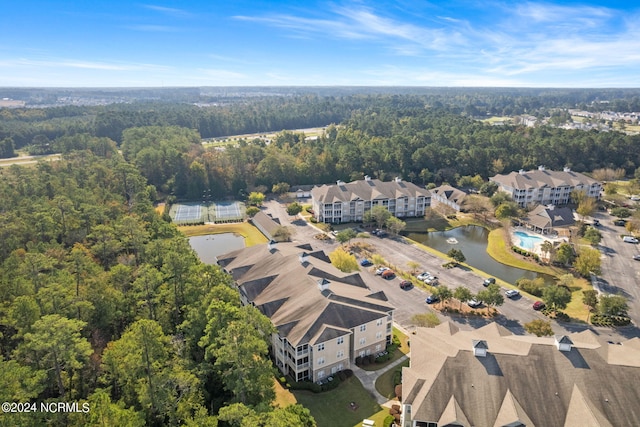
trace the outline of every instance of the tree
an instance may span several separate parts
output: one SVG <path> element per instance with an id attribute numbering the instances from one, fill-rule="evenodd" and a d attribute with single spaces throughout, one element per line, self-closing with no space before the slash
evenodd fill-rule
<path id="1" fill-rule="evenodd" d="M 588 313 L 587 322 L 589 321 L 589 317 L 592 312 L 596 311 L 598 304 L 598 292 L 592 289 L 590 289 L 583 291 L 583 296 L 582 301 L 584 305 L 588 307 Z"/>
<path id="2" fill-rule="evenodd" d="M 393 216 L 391 216 L 385 221 L 385 225 L 389 230 L 390 232 L 394 234 L 398 234 L 403 230 L 404 230 L 406 226 L 405 222 Z"/>
<path id="3" fill-rule="evenodd" d="M 301 206 L 298 202 L 294 202 L 290 204 L 289 204 L 286 209 L 287 213 L 291 216 L 295 216 L 299 214 L 303 209 L 302 204 Z"/>
<path id="4" fill-rule="evenodd" d="M 479 190 L 480 194 L 485 195 L 483 196 L 491 197 L 495 194 L 498 189 L 498 184 L 492 181 L 488 181 L 483 184 L 482 185 Z M 501 172 L 503 168 L 504 167 L 500 167 L 500 171 L 496 172 L 497 173 Z"/>
<path id="5" fill-rule="evenodd" d="M 575 257 L 574 251 L 571 245 L 567 243 L 561 243 L 558 247 L 556 251 L 556 260 L 564 265 L 569 265 L 574 261 Z"/>
<path id="6" fill-rule="evenodd" d="M 550 263 L 551 263 L 555 254 L 554 247 L 553 243 L 552 242 L 548 240 L 544 240 L 542 244 L 540 245 L 540 249 L 542 253 L 547 254 L 547 258 Z"/>
<path id="7" fill-rule="evenodd" d="M 289 184 L 285 182 L 279 182 L 281 183 L 274 184 L 272 187 L 272 193 L 278 194 L 281 195 L 288 192 L 290 188 Z"/>
<path id="8" fill-rule="evenodd" d="M 548 336 L 552 336 L 554 333 L 551 327 L 551 321 L 539 319 L 535 319 L 530 322 L 524 324 L 524 327 L 527 332 L 536 335 L 537 337 Z"/>
<path id="9" fill-rule="evenodd" d="M 473 295 L 471 291 L 467 288 L 463 286 L 458 286 L 453 292 L 453 297 L 459 300 L 460 304 L 460 310 L 462 307 L 462 303 L 469 300 L 473 298 Z"/>
<path id="10" fill-rule="evenodd" d="M 371 211 L 368 211 L 371 219 L 371 221 L 375 222 L 378 228 L 381 228 L 391 216 L 391 214 L 385 206 L 377 205 L 372 207 Z"/>
<path id="11" fill-rule="evenodd" d="M 53 372 L 57 383 L 59 395 L 64 398 L 67 390 L 63 382 L 63 371 L 69 379 L 70 386 L 74 372 L 82 368 L 93 351 L 89 342 L 81 334 L 81 330 L 87 323 L 74 319 L 68 319 L 56 314 L 44 316 L 33 324 L 32 331 L 24 335 L 24 342 L 22 346 L 22 352 L 25 356 L 33 354 L 37 357 L 30 363 L 40 366 L 48 366 Z"/>
<path id="12" fill-rule="evenodd" d="M 248 197 L 248 201 L 251 205 L 260 206 L 262 205 L 265 199 L 265 195 L 263 193 L 259 192 L 251 192 Z"/>
<path id="13" fill-rule="evenodd" d="M 626 316 L 628 312 L 628 305 L 627 300 L 625 297 L 618 295 L 601 295 L 598 305 L 598 312 L 603 315 L 608 316 Z"/>
<path id="14" fill-rule="evenodd" d="M 575 262 L 575 267 L 578 272 L 584 277 L 588 277 L 592 274 L 600 274 L 601 270 L 601 262 L 600 253 L 597 249 L 587 248 L 582 248 Z"/>
<path id="15" fill-rule="evenodd" d="M 350 272 L 359 270 L 358 264 L 356 259 L 354 255 L 349 254 L 339 247 L 328 255 L 331 261 L 331 262 L 335 267 L 341 271 L 346 272 Z"/>
<path id="16" fill-rule="evenodd" d="M 462 263 L 466 261 L 466 258 L 460 249 L 452 248 L 447 252 L 447 256 L 451 258 L 457 263 Z"/>
<path id="17" fill-rule="evenodd" d="M 601 232 L 596 229 L 596 228 L 589 226 L 586 230 L 583 236 L 583 238 L 589 242 L 592 246 L 597 246 L 600 242 L 602 238 Z"/>
<path id="18" fill-rule="evenodd" d="M 259 208 L 255 206 L 251 206 L 247 208 L 246 211 L 247 216 L 251 218 L 255 216 L 259 211 L 260 213 L 260 208 Z"/>
<path id="19" fill-rule="evenodd" d="M 611 209 L 611 215 L 615 216 L 619 218 L 627 218 L 631 216 L 632 214 L 631 210 L 627 208 L 623 207 L 616 207 Z"/>
<path id="20" fill-rule="evenodd" d="M 477 296 L 478 299 L 483 302 L 490 307 L 494 307 L 502 305 L 504 302 L 504 298 L 501 292 L 500 286 L 494 283 L 489 285 L 486 289 L 480 291 Z"/>
<path id="21" fill-rule="evenodd" d="M 280 226 L 276 227 L 276 228 L 273 233 L 272 236 L 275 241 L 280 242 L 290 241 L 291 237 L 293 233 L 290 227 L 284 226 Z"/>
<path id="22" fill-rule="evenodd" d="M 501 219 L 505 219 L 514 217 L 518 215 L 518 210 L 516 202 L 503 202 L 496 208 L 495 213 L 496 218 Z"/>
<path id="23" fill-rule="evenodd" d="M 343 244 L 348 243 L 351 239 L 355 238 L 357 234 L 353 229 L 349 228 L 341 231 L 336 234 L 336 239 L 339 243 Z"/>
<path id="24" fill-rule="evenodd" d="M 444 286 L 438 286 L 435 291 L 434 294 L 439 298 L 441 306 L 445 304 L 444 303 L 448 301 L 453 297 L 453 293 L 452 292 L 448 287 Z"/>
<path id="25" fill-rule="evenodd" d="M 576 213 L 583 218 L 590 216 L 592 216 L 596 208 L 596 200 L 590 197 L 586 197 L 580 201 L 576 209 Z M 579 193 L 584 194 L 583 191 Z"/>
<path id="26" fill-rule="evenodd" d="M 414 276 L 420 267 L 420 263 L 419 263 L 415 261 L 411 260 L 406 263 L 408 268 L 409 268 L 411 274 Z"/>
<path id="27" fill-rule="evenodd" d="M 568 304 L 571 300 L 571 293 L 565 287 L 559 286 L 548 286 L 543 289 L 542 298 L 546 305 L 554 311 L 558 311 L 564 309 Z"/>

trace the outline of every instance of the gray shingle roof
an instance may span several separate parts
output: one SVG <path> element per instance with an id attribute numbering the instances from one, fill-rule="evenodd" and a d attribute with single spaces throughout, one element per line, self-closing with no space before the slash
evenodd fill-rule
<path id="1" fill-rule="evenodd" d="M 324 185 L 315 187 L 311 190 L 311 194 L 314 199 L 323 203 L 347 202 L 358 200 L 393 199 L 404 197 L 416 197 L 421 196 L 430 197 L 429 191 L 410 182 L 398 181 L 383 182 L 377 179 L 360 180 L 338 185 Z"/>
<path id="2" fill-rule="evenodd" d="M 559 171 L 541 170 L 537 169 L 521 173 L 517 172 L 512 172 L 506 175 L 498 174 L 490 179 L 494 181 L 512 188 L 523 189 L 548 187 L 575 186 L 583 185 L 589 186 L 597 182 L 597 181 L 583 174 L 571 171 Z"/>

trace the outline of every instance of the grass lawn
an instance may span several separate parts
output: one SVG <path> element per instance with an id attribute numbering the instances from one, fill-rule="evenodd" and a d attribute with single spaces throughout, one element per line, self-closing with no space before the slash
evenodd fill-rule
<path id="1" fill-rule="evenodd" d="M 588 310 L 582 301 L 583 297 L 583 291 L 586 290 L 593 289 L 588 280 L 583 278 L 575 279 L 575 281 L 571 287 L 572 293 L 572 300 L 563 311 L 572 318 L 577 320 L 586 322 L 588 314 Z"/>
<path id="2" fill-rule="evenodd" d="M 298 403 L 308 408 L 315 419 L 319 427 L 350 426 L 360 426 L 364 418 L 374 419 L 372 417 L 382 411 L 382 409 L 354 375 L 342 383 L 334 390 L 317 394 L 304 390 L 292 391 Z M 383 416 L 375 424 L 381 426 L 386 414 L 380 414 Z M 350 402 L 355 402 L 356 410 L 351 409 Z"/>
<path id="3" fill-rule="evenodd" d="M 444 231 L 467 225 L 477 225 L 484 226 L 471 215 L 460 213 L 456 213 L 456 219 L 450 219 L 439 215 L 435 215 L 431 218 L 427 219 L 416 219 L 418 220 L 408 219 L 406 222 L 405 232 L 419 232 L 440 231 Z"/>
<path id="4" fill-rule="evenodd" d="M 382 395 L 390 399 L 395 398 L 395 394 L 394 377 L 396 374 L 396 372 L 401 372 L 403 367 L 408 367 L 410 362 L 411 361 L 407 360 L 398 365 L 393 369 L 391 369 L 378 377 L 375 384 L 376 390 Z"/>
<path id="5" fill-rule="evenodd" d="M 192 226 L 179 226 L 178 229 L 180 231 L 188 237 L 213 234 L 228 233 L 236 233 L 243 236 L 247 247 L 268 242 L 267 238 L 255 227 L 247 222 L 243 222 L 241 223 L 215 224 L 211 224 Z"/>
<path id="6" fill-rule="evenodd" d="M 273 403 L 275 406 L 283 408 L 293 404 L 297 403 L 295 396 L 287 389 L 280 384 L 281 383 L 274 378 L 274 385 L 276 397 Z"/>

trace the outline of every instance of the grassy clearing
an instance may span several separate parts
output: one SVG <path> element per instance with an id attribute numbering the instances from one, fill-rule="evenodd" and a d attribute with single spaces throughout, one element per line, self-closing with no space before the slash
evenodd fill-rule
<path id="1" fill-rule="evenodd" d="M 230 233 L 236 233 L 244 237 L 245 243 L 247 247 L 268 242 L 267 238 L 255 227 L 247 222 L 240 223 L 216 224 L 211 224 L 192 226 L 179 226 L 178 229 L 180 231 L 188 237 L 213 234 Z"/>
<path id="2" fill-rule="evenodd" d="M 391 369 L 378 377 L 375 384 L 376 390 L 382 395 L 390 399 L 396 398 L 395 393 L 394 376 L 399 375 L 395 372 L 401 372 L 403 367 L 408 367 L 410 363 L 409 359 L 404 361 L 393 369 Z"/>
<path id="3" fill-rule="evenodd" d="M 406 225 L 405 232 L 421 232 L 444 231 L 467 225 L 474 225 L 485 226 L 479 222 L 471 215 L 458 213 L 455 219 L 447 218 L 439 215 L 435 215 L 431 218 L 414 220 L 410 219 L 406 221 Z"/>
<path id="4" fill-rule="evenodd" d="M 341 383 L 337 389 L 327 392 L 315 394 L 309 391 L 297 390 L 293 392 L 298 403 L 308 408 L 315 419 L 319 427 L 342 426 L 360 426 L 364 418 L 373 419 L 381 414 L 381 418 L 376 418 L 376 425 L 381 425 L 388 412 L 383 410 L 367 391 L 362 386 L 357 377 L 353 376 Z M 352 410 L 349 402 L 355 402 L 356 409 Z"/>
<path id="5" fill-rule="evenodd" d="M 282 384 L 274 378 L 274 385 L 276 396 L 274 403 L 273 401 L 274 406 L 283 408 L 293 404 L 297 403 L 296 397 L 289 390 L 282 386 Z"/>
<path id="6" fill-rule="evenodd" d="M 583 278 L 575 279 L 573 286 L 571 286 L 572 294 L 572 299 L 564 311 L 570 317 L 579 321 L 586 321 L 588 316 L 588 310 L 582 301 L 583 297 L 583 291 L 593 289 L 588 280 Z"/>

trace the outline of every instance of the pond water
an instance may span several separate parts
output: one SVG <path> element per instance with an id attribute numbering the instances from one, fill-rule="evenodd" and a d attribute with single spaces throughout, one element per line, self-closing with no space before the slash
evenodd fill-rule
<path id="1" fill-rule="evenodd" d="M 533 279 L 540 277 L 544 278 L 546 283 L 554 283 L 555 279 L 551 276 L 505 265 L 494 260 L 487 252 L 488 237 L 489 231 L 483 227 L 475 226 L 465 226 L 442 232 L 418 233 L 410 233 L 405 236 L 410 239 L 424 244 L 446 254 L 450 249 L 455 248 L 461 250 L 465 256 L 467 264 L 505 281 L 514 284 L 516 280 L 522 277 Z M 451 243 L 455 240 L 458 243 Z"/>
<path id="2" fill-rule="evenodd" d="M 188 239 L 191 246 L 197 254 L 201 261 L 206 264 L 215 264 L 217 255 L 218 256 L 234 250 L 240 249 L 245 247 L 245 243 L 244 239 L 241 235 L 233 233 L 219 233 L 221 234 L 216 234 L 200 236 L 195 236 Z"/>

